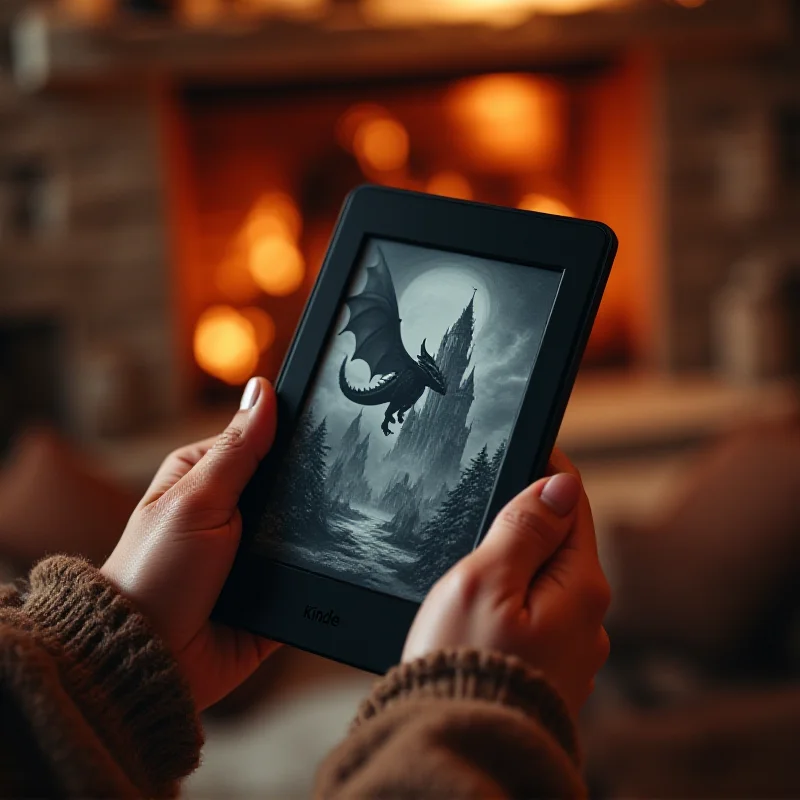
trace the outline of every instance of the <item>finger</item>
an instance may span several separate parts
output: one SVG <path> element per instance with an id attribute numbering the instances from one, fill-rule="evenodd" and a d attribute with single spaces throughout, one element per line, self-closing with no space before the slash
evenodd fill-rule
<path id="1" fill-rule="evenodd" d="M 502 509 L 493 523 L 484 540 L 472 556 L 481 571 L 495 576 L 508 592 L 526 592 L 533 577 L 553 555 L 569 534 L 581 491 L 581 484 L 571 475 L 564 473 L 536 482 L 523 491 Z"/>
<path id="2" fill-rule="evenodd" d="M 595 529 L 591 507 L 587 494 L 582 490 L 577 509 L 575 523 L 564 545 L 562 551 L 564 558 L 573 558 L 584 560 L 593 565 L 599 563 L 599 556 Z"/>
<path id="3" fill-rule="evenodd" d="M 253 378 L 248 383 L 243 394 L 240 409 L 228 427 L 216 440 L 213 445 L 186 475 L 183 479 L 182 493 L 207 508 L 232 510 L 237 506 L 239 497 L 261 461 L 269 450 L 274 439 L 277 413 L 275 394 L 271 384 L 263 378 Z"/>
<path id="4" fill-rule="evenodd" d="M 592 554 L 593 558 L 597 559 L 597 545 L 591 507 L 587 493 L 583 491 L 579 503 L 576 523 L 568 539 L 565 543 L 565 549 L 579 549 Z M 581 473 L 560 448 L 554 446 L 548 465 L 547 475 L 565 472 L 573 475 L 583 483 Z"/>
<path id="5" fill-rule="evenodd" d="M 139 504 L 139 508 L 146 506 L 158 499 L 190 471 L 211 448 L 219 436 L 213 436 L 178 449 L 167 456 L 159 468 Z"/>
<path id="6" fill-rule="evenodd" d="M 548 462 L 547 475 L 554 475 L 563 472 L 571 474 L 581 480 L 580 472 L 560 448 L 554 447 Z"/>

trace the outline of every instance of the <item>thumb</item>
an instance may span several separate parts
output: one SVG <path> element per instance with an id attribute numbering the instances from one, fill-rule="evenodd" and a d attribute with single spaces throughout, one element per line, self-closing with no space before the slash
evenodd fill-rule
<path id="1" fill-rule="evenodd" d="M 535 575 L 563 543 L 571 530 L 582 488 L 579 479 L 568 473 L 560 473 L 554 476 L 542 479 L 528 487 L 505 506 L 497 516 L 483 541 L 473 555 L 481 571 L 492 575 L 511 591 L 526 591 Z"/>
<path id="2" fill-rule="evenodd" d="M 255 377 L 250 379 L 243 393 L 239 410 L 224 432 L 218 436 L 213 445 L 183 479 L 188 485 L 185 493 L 203 508 L 210 507 L 232 511 L 237 505 L 242 492 L 258 466 L 271 447 L 275 434 L 277 414 L 277 405 L 274 391 L 267 379 Z"/>

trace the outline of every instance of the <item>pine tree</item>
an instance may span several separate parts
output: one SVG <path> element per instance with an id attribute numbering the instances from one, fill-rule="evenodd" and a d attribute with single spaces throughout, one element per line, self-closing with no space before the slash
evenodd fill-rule
<path id="1" fill-rule="evenodd" d="M 493 478 L 497 476 L 504 456 L 507 444 L 507 440 L 503 440 L 497 448 L 494 453 L 491 460 L 491 467 Z"/>
<path id="2" fill-rule="evenodd" d="M 299 468 L 302 462 L 302 456 L 310 429 L 310 421 L 307 415 L 303 415 L 299 420 L 287 453 L 282 462 L 279 464 L 266 491 L 265 508 L 258 537 L 270 541 L 283 541 L 297 522 L 295 498 L 302 491 L 301 487 L 303 479 L 302 473 Z"/>
<path id="3" fill-rule="evenodd" d="M 306 492 L 304 498 L 304 515 L 308 522 L 316 522 L 324 525 L 327 512 L 327 501 L 325 487 L 327 469 L 326 464 L 327 455 L 330 448 L 327 444 L 327 422 L 324 417 L 322 422 L 313 430 L 308 442 L 307 459 L 304 470 L 306 478 Z"/>
<path id="4" fill-rule="evenodd" d="M 286 456 L 276 473 L 267 493 L 266 508 L 262 518 L 260 538 L 272 541 L 305 541 L 307 537 L 323 528 L 327 507 L 325 487 L 327 444 L 327 424 L 325 419 L 315 428 L 311 414 L 303 414 L 299 420 Z"/>
<path id="5" fill-rule="evenodd" d="M 443 504 L 437 518 L 441 518 L 447 529 L 452 530 L 458 527 L 462 529 L 475 529 L 481 520 L 475 522 L 475 518 L 482 515 L 485 509 L 486 497 L 491 489 L 491 467 L 486 446 L 484 446 L 462 473 L 459 481 Z"/>
<path id="6" fill-rule="evenodd" d="M 421 592 L 427 592 L 435 581 L 456 561 L 471 550 L 479 531 L 480 524 L 485 513 L 494 480 L 493 457 L 491 462 L 485 445 L 461 473 L 458 483 L 449 493 L 435 515 L 423 528 L 419 548 L 419 558 L 412 578 Z"/>

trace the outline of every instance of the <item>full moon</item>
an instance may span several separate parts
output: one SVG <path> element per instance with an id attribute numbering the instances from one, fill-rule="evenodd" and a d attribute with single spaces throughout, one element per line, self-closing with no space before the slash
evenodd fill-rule
<path id="1" fill-rule="evenodd" d="M 407 348 L 413 355 L 417 355 L 422 338 L 427 338 L 427 349 L 434 357 L 440 341 L 446 330 L 454 324 L 469 302 L 475 289 L 474 309 L 476 334 L 490 316 L 491 306 L 488 290 L 480 274 L 460 264 L 435 268 L 424 273 L 414 280 L 403 290 L 398 299 L 401 313 L 401 331 Z M 431 308 L 435 308 L 436 312 L 431 314 Z"/>

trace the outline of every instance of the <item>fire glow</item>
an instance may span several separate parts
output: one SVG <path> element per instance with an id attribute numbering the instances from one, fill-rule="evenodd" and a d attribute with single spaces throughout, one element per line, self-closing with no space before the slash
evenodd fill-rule
<path id="1" fill-rule="evenodd" d="M 252 199 L 223 239 L 223 255 L 209 265 L 214 279 L 205 301 L 226 313 L 197 321 L 195 343 L 197 364 L 207 373 L 228 383 L 244 382 L 256 368 L 274 369 L 281 354 L 271 351 L 277 335 L 284 342 L 301 313 L 306 291 L 322 259 L 338 206 L 348 191 L 362 182 L 415 190 L 459 200 L 470 200 L 569 217 L 587 213 L 583 166 L 566 158 L 573 147 L 575 95 L 567 81 L 554 77 L 517 72 L 486 74 L 459 79 L 429 88 L 357 94 L 346 91 L 338 108 L 328 96 L 320 103 L 320 126 L 313 125 L 314 109 L 286 110 L 276 105 L 275 116 L 254 117 L 252 124 L 263 124 L 264 151 L 256 144 L 245 144 L 242 171 L 271 176 L 259 194 L 257 177 L 246 176 L 242 191 Z M 292 125 L 299 125 L 296 151 L 282 136 L 271 139 L 270 125 L 289 131 Z M 230 141 L 232 150 L 254 138 L 250 131 Z M 276 323 L 263 311 L 262 306 L 274 312 Z M 220 341 L 210 342 L 216 332 Z"/>

